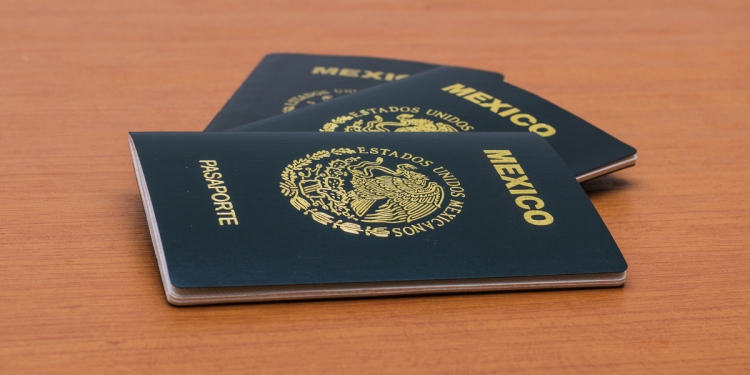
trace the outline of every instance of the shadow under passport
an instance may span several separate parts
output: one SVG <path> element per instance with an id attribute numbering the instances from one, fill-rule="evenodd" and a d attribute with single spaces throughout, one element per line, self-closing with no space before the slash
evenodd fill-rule
<path id="1" fill-rule="evenodd" d="M 629 188 L 634 184 L 629 181 L 618 177 L 611 174 L 603 176 L 582 182 L 581 186 L 587 194 L 591 197 L 613 191 L 621 190 Z"/>

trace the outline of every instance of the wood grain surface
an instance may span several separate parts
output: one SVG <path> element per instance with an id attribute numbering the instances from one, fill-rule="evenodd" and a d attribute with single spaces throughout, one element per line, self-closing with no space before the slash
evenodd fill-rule
<path id="1" fill-rule="evenodd" d="M 0 374 L 69 373 L 446 374 L 553 373 L 557 374 L 750 373 L 750 1 L 596 1 L 568 3 L 537 1 L 436 2 L 432 1 L 187 1 L 143 0 L 57 1 L 3 0 L 0 9 Z M 638 149 L 638 166 L 583 184 L 629 262 L 628 281 L 624 288 L 173 308 L 166 303 L 128 150 L 127 131 L 201 131 L 257 63 L 271 51 L 381 56 L 501 71 L 507 80 L 561 105 Z"/>

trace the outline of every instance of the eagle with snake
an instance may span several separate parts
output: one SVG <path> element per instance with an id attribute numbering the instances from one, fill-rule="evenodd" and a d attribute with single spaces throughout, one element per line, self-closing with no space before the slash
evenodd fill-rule
<path id="1" fill-rule="evenodd" d="M 444 190 L 438 183 L 429 181 L 428 177 L 416 171 L 416 166 L 409 164 L 399 164 L 395 171 L 381 165 L 383 158 L 377 158 L 375 162 L 363 161 L 357 164 L 348 166 L 347 170 L 351 173 L 351 184 L 353 189 L 347 192 L 350 206 L 356 215 L 362 218 L 361 222 L 374 223 L 393 223 L 412 222 L 431 214 L 441 206 L 444 198 Z M 376 203 L 380 204 L 373 212 L 369 212 Z"/>

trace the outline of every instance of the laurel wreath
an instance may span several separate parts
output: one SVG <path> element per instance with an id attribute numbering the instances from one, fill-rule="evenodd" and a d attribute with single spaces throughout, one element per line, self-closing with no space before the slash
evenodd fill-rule
<path id="1" fill-rule="evenodd" d="M 337 155 L 353 154 L 357 151 L 347 148 L 334 148 L 329 151 L 325 150 L 318 151 L 305 157 L 293 161 L 292 164 L 287 165 L 281 175 L 283 181 L 280 183 L 281 193 L 285 196 L 290 198 L 290 203 L 298 210 L 309 216 L 315 221 L 324 225 L 332 224 L 332 227 L 351 234 L 358 234 L 364 232 L 367 236 L 384 237 L 388 237 L 390 233 L 386 227 L 379 227 L 373 228 L 368 226 L 363 229 L 360 224 L 345 221 L 340 219 L 334 222 L 334 217 L 326 212 L 320 211 L 316 208 L 311 208 L 311 203 L 299 195 L 300 193 L 296 183 L 298 173 L 302 172 L 303 168 L 308 166 L 315 161 Z M 352 119 L 350 116 L 343 116 L 335 120 L 345 118 Z M 348 121 L 345 119 L 340 122 Z"/>
<path id="2" fill-rule="evenodd" d="M 332 132 L 340 126 L 348 121 L 353 119 L 353 117 L 351 116 L 340 116 L 323 125 L 323 128 L 318 131 L 322 132 Z"/>
<path id="3" fill-rule="evenodd" d="M 326 123 L 323 126 L 319 131 L 322 132 L 335 132 L 340 126 L 348 124 L 347 122 L 354 119 L 354 117 L 346 115 L 337 117 Z M 451 125 L 440 122 L 435 123 L 431 120 L 427 119 L 413 119 L 413 114 L 403 113 L 395 118 L 403 122 L 402 115 L 406 119 L 412 119 L 415 121 L 428 122 L 432 125 L 437 126 L 437 132 L 453 132 L 457 131 Z M 363 128 L 364 120 L 360 119 L 350 124 L 352 125 L 345 126 L 343 130 L 346 132 L 354 132 L 373 131 L 371 130 L 362 130 L 367 128 Z M 368 124 L 375 122 L 384 122 L 383 116 L 375 115 L 374 117 L 375 121 L 368 122 Z M 419 131 L 434 131 L 432 130 L 416 130 Z"/>
<path id="4" fill-rule="evenodd" d="M 283 113 L 287 113 L 295 110 L 297 105 L 303 101 L 309 99 L 319 96 L 325 101 L 330 99 L 333 97 L 328 90 L 322 90 L 318 91 L 314 91 L 301 94 L 289 99 L 285 102 L 284 107 L 282 110 Z"/>

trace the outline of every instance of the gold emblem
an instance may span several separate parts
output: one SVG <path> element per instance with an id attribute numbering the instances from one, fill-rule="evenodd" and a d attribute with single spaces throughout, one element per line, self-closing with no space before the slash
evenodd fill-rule
<path id="1" fill-rule="evenodd" d="M 391 106 L 365 109 L 334 118 L 323 126 L 319 131 L 324 132 L 342 131 L 347 132 L 455 132 L 472 130 L 473 127 L 456 116 L 430 108 L 422 114 L 419 107 L 401 107 Z"/>
<path id="2" fill-rule="evenodd" d="M 282 113 L 287 113 L 303 107 L 312 105 L 332 99 L 335 97 L 344 95 L 356 92 L 356 89 L 334 89 L 332 90 L 323 90 L 307 92 L 288 99 L 284 104 L 282 111 Z"/>
<path id="3" fill-rule="evenodd" d="M 292 206 L 317 222 L 353 234 L 364 233 L 368 236 L 387 237 L 393 232 L 398 238 L 404 234 L 410 235 L 429 229 L 442 226 L 456 215 L 446 220 L 437 218 L 446 204 L 446 192 L 449 186 L 435 173 L 432 181 L 425 173 L 432 172 L 423 166 L 433 164 L 408 153 L 388 150 L 389 154 L 374 154 L 361 148 L 357 150 L 346 148 L 322 150 L 295 161 L 282 171 L 281 193 L 289 198 Z M 457 202 L 460 211 L 461 202 L 452 201 L 449 205 L 454 213 Z"/>

